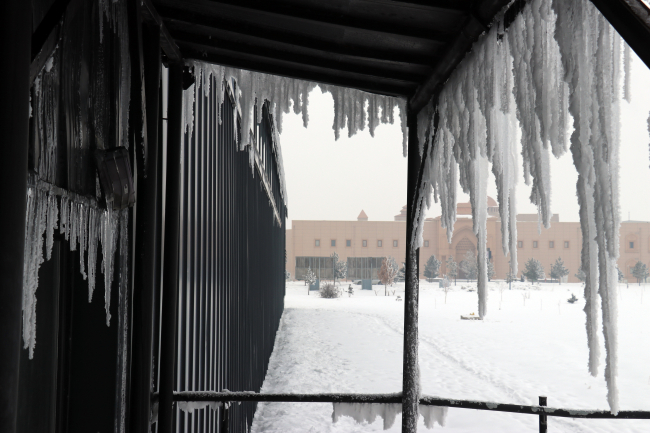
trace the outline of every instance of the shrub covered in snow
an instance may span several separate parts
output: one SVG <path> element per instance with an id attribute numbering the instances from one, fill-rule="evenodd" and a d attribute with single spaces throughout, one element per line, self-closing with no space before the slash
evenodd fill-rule
<path id="1" fill-rule="evenodd" d="M 321 286 L 319 290 L 320 297 L 325 298 L 337 298 L 341 296 L 341 291 L 336 287 L 332 284 L 326 284 L 322 286 Z"/>

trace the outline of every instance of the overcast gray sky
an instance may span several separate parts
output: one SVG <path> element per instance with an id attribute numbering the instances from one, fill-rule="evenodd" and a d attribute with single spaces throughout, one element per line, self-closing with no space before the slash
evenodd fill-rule
<path id="1" fill-rule="evenodd" d="M 291 220 L 355 220 L 362 208 L 371 220 L 392 220 L 406 202 L 406 159 L 402 155 L 402 139 L 398 115 L 394 125 L 381 125 L 376 130 L 374 139 L 366 130 L 348 139 L 346 130 L 341 131 L 341 138 L 335 142 L 332 126 L 334 113 L 332 96 L 316 88 L 309 96 L 309 127 L 303 128 L 301 115 L 285 114 L 281 139 L 289 202 L 289 229 Z M 632 73 L 632 102 L 623 102 L 621 114 L 621 219 L 650 221 L 650 185 L 648 117 L 650 110 L 650 70 L 633 54 Z M 567 153 L 557 160 L 551 156 L 552 190 L 552 212 L 560 214 L 561 221 L 579 221 L 575 189 L 577 174 L 572 162 L 571 153 Z M 519 180 L 517 203 L 519 213 L 536 213 L 536 208 L 529 202 L 530 188 L 524 184 L 523 177 Z M 496 187 L 492 176 L 488 185 L 488 194 L 496 199 Z M 440 216 L 440 208 L 434 204 L 427 216 Z M 469 197 L 461 192 L 458 197 L 459 202 L 469 201 Z"/>

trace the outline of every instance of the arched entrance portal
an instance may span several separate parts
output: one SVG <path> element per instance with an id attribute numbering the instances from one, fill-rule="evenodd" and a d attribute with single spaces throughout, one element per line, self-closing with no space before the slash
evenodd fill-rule
<path id="1" fill-rule="evenodd" d="M 465 255 L 469 252 L 476 253 L 476 248 L 473 242 L 469 241 L 468 237 L 464 237 L 456 244 L 455 253 L 455 261 L 459 264 L 458 269 L 458 279 L 465 279 L 466 277 L 465 273 L 460 266 L 460 262 L 465 259 Z"/>

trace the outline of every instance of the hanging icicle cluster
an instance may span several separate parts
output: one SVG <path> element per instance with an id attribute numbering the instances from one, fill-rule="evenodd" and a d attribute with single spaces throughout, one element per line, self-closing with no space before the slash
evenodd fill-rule
<path id="1" fill-rule="evenodd" d="M 249 71 L 196 61 L 192 61 L 189 66 L 193 68 L 196 83 L 184 92 L 183 113 L 183 122 L 186 131 L 191 137 L 194 121 L 194 104 L 201 87 L 207 96 L 210 90 L 211 78 L 217 83 L 228 82 L 235 90 L 235 102 L 241 118 L 242 139 L 240 144 L 242 150 L 251 143 L 254 135 L 255 119 L 260 119 L 262 114 L 262 105 L 258 101 L 270 101 L 269 109 L 274 121 L 274 130 L 278 133 L 282 132 L 283 115 L 290 112 L 292 100 L 294 114 L 302 114 L 303 124 L 307 128 L 309 119 L 308 112 L 309 94 L 316 86 L 320 86 L 322 93 L 331 93 L 334 101 L 334 118 L 333 129 L 337 140 L 340 136 L 340 131 L 347 127 L 349 137 L 365 129 L 366 123 L 372 137 L 378 124 L 394 124 L 394 107 L 399 107 L 400 118 L 403 138 L 403 152 L 406 157 L 407 134 L 406 129 L 406 99 L 375 94 L 353 89 Z M 282 191 L 282 196 L 286 204 L 287 198 L 278 140 L 274 145 L 279 159 L 278 168 Z M 223 102 L 225 88 L 216 89 L 219 102 Z"/>
<path id="2" fill-rule="evenodd" d="M 96 280 L 95 274 L 99 244 L 101 244 L 103 258 L 101 267 L 104 278 L 105 293 L 106 325 L 110 326 L 110 303 L 114 269 L 114 262 L 118 236 L 123 236 L 128 230 L 128 220 L 124 220 L 124 214 L 128 215 L 128 209 L 117 212 L 98 208 L 96 201 L 58 188 L 40 180 L 30 175 L 27 199 L 23 285 L 23 333 L 24 347 L 29 349 L 29 357 L 32 359 L 36 341 L 36 290 L 38 286 L 38 274 L 40 267 L 45 260 L 51 259 L 54 240 L 54 230 L 57 229 L 69 242 L 71 251 L 79 250 L 80 260 L 80 270 L 84 279 L 88 279 L 88 301 L 91 302 Z M 121 285 L 123 278 L 129 279 L 127 274 L 120 276 Z M 128 262 L 127 257 L 120 257 L 120 261 Z M 127 253 L 127 249 L 119 251 L 122 256 Z M 118 224 L 120 217 L 126 223 Z"/>
<path id="3" fill-rule="evenodd" d="M 474 229 L 478 242 L 478 278 L 479 312 L 482 318 L 486 313 L 487 292 L 486 239 L 487 205 L 486 201 L 487 169 L 490 162 L 496 179 L 502 226 L 503 254 L 511 253 L 511 274 L 517 273 L 515 191 L 518 174 L 516 148 L 516 139 L 521 139 L 524 180 L 533 189 L 529 200 L 538 207 L 540 226 L 550 227 L 551 201 L 549 154 L 559 157 L 567 151 L 569 129 L 574 128 L 570 141 L 573 158 L 579 177 L 577 188 L 583 237 L 582 267 L 587 275 L 585 290 L 590 373 L 597 375 L 599 355 L 598 326 L 598 297 L 602 303 L 602 316 L 607 365 L 605 370 L 610 408 L 615 414 L 618 410 L 616 338 L 616 295 L 619 222 L 618 179 L 619 115 L 621 96 L 629 97 L 629 49 L 593 5 L 588 0 L 531 0 L 508 28 L 504 28 L 503 16 L 475 45 L 441 91 L 435 109 L 432 101 L 418 115 L 418 136 L 421 146 L 429 141 L 421 194 L 429 207 L 431 196 L 441 201 L 442 221 L 450 242 L 456 217 L 456 181 L 470 197 Z M 414 215 L 419 226 L 414 245 L 420 245 L 423 219 L 421 205 Z"/>
<path id="4" fill-rule="evenodd" d="M 602 323 L 606 355 L 605 375 L 608 387 L 608 402 L 613 413 L 619 410 L 617 379 L 617 296 L 620 215 L 619 210 L 619 158 L 621 86 L 623 68 L 629 69 L 629 53 L 623 56 L 627 65 L 621 65 L 622 40 L 591 2 L 585 0 L 563 1 L 553 0 L 553 7 L 557 14 L 556 38 L 560 47 L 566 78 L 570 91 L 569 110 L 574 119 L 574 129 L 571 139 L 571 150 L 578 175 L 577 190 L 583 239 L 582 254 L 582 268 L 586 275 L 585 290 L 588 344 L 590 349 L 589 370 L 593 376 L 598 373 L 599 349 L 598 297 L 601 301 Z M 629 84 L 624 84 L 624 96 L 630 96 Z"/>

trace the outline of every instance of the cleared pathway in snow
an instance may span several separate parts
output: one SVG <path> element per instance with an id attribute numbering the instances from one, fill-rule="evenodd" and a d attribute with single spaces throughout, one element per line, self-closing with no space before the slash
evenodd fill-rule
<path id="1" fill-rule="evenodd" d="M 458 289 L 448 294 L 447 305 L 441 291 L 424 284 L 421 296 L 420 329 L 420 362 L 423 393 L 451 398 L 476 399 L 525 404 L 535 403 L 538 395 L 548 395 L 550 406 L 564 406 L 576 408 L 606 408 L 605 389 L 602 373 L 597 379 L 589 376 L 586 369 L 587 355 L 582 303 L 566 304 L 571 290 L 580 296 L 580 285 L 544 286 L 544 290 L 515 290 L 501 294 L 498 290 L 490 291 L 489 317 L 485 322 L 461 321 L 459 315 L 476 311 L 476 293 Z M 351 392 L 374 393 L 401 391 L 403 304 L 391 296 L 357 291 L 354 296 L 331 300 L 307 295 L 304 285 L 288 284 L 285 311 L 262 392 Z M 623 409 L 650 409 L 650 342 L 646 331 L 650 297 L 641 304 L 642 290 L 636 287 L 622 287 L 621 304 L 621 401 Z M 332 404 L 302 403 L 260 403 L 255 417 L 252 432 L 366 432 L 383 430 L 381 418 L 369 425 L 360 425 L 346 417 L 332 424 Z M 439 430 L 449 432 L 537 432 L 537 417 L 450 408 L 445 427 L 435 426 Z M 550 419 L 550 432 L 650 432 L 650 421 Z M 400 416 L 390 431 L 400 431 Z M 420 429 L 426 431 L 421 418 Z"/>

